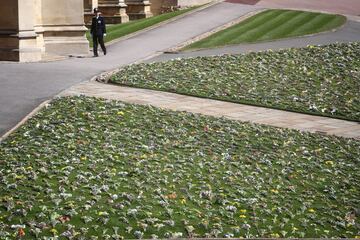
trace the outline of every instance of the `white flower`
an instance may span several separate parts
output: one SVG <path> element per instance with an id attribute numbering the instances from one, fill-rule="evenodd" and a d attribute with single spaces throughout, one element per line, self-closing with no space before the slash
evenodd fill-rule
<path id="1" fill-rule="evenodd" d="M 22 228 L 23 229 L 27 227 L 23 224 L 18 224 L 16 225 L 11 225 L 11 229 L 17 229 Z"/>
<path id="2" fill-rule="evenodd" d="M 236 212 L 237 208 L 234 206 L 226 206 L 226 208 L 225 208 L 227 211 Z"/>
<path id="3" fill-rule="evenodd" d="M 143 237 L 144 233 L 140 231 L 136 231 L 135 230 L 134 235 L 137 239 L 141 239 Z"/>

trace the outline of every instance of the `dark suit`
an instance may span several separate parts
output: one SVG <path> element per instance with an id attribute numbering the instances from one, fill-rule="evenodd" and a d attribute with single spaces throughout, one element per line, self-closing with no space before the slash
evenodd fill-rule
<path id="1" fill-rule="evenodd" d="M 105 55 L 106 53 L 106 46 L 105 48 L 103 37 L 106 32 L 106 28 L 104 18 L 101 16 L 97 17 L 93 17 L 92 19 L 92 23 L 90 33 L 92 34 L 93 42 L 93 46 L 94 56 L 98 56 L 97 48 L 99 43 L 101 47 Z"/>

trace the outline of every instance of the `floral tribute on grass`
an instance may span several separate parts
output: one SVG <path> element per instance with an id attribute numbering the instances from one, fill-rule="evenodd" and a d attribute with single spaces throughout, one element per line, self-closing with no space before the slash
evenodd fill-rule
<path id="1" fill-rule="evenodd" d="M 188 59 L 178 59 L 166 62 L 134 65 L 128 66 L 111 78 L 111 82 L 123 85 L 161 90 L 203 97 L 288 110 L 360 121 L 360 43 L 351 43 L 349 44 L 336 44 L 325 46 L 310 46 L 306 48 L 282 50 L 275 52 L 270 51 L 240 55 L 230 55 L 207 57 L 199 57 Z"/>
<path id="2" fill-rule="evenodd" d="M 312 134 L 179 112 L 167 111 L 152 107 L 132 105 L 86 97 L 58 98 L 0 144 L 0 238 L 49 239 L 53 238 L 70 239 L 173 238 L 186 237 L 354 237 L 359 235 L 360 217 L 360 141 L 335 137 Z"/>

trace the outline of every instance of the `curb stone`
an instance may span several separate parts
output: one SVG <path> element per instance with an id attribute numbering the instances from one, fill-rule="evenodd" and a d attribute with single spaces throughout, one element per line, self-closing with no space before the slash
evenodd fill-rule
<path id="1" fill-rule="evenodd" d="M 31 118 L 34 116 L 41 110 L 45 107 L 47 107 L 50 102 L 51 102 L 53 98 L 52 99 L 46 100 L 43 102 L 33 110 L 27 115 L 18 123 L 12 128 L 8 131 L 2 136 L 0 138 L 0 143 L 2 142 L 10 135 L 23 125 Z"/>

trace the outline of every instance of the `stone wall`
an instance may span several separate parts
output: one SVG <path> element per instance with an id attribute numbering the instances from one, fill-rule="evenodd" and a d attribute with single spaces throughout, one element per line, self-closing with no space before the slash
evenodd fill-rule
<path id="1" fill-rule="evenodd" d="M 19 61 L 38 61 L 41 57 L 41 50 L 37 47 L 36 36 L 34 29 L 34 6 L 35 0 L 7 0 L 2 5 L 0 9 L 0 60 Z"/>
<path id="2" fill-rule="evenodd" d="M 40 46 L 43 39 L 43 46 L 45 53 L 55 55 L 83 54 L 87 54 L 89 49 L 88 42 L 85 37 L 85 33 L 87 29 L 84 25 L 84 20 L 81 13 L 84 12 L 83 2 L 82 0 L 70 1 L 48 0 L 37 0 L 41 2 L 41 22 L 36 24 L 36 32 L 38 35 Z"/>
<path id="3" fill-rule="evenodd" d="M 199 5 L 205 4 L 210 2 L 213 0 L 150 0 L 151 6 L 151 11 L 154 15 L 158 15 L 162 13 L 167 12 L 173 11 L 179 8 L 189 7 Z"/>
<path id="4" fill-rule="evenodd" d="M 49 56 L 75 54 L 88 54 L 89 49 L 85 34 L 86 30 L 82 14 L 84 10 L 83 5 L 83 0 L 62 1 L 56 0 L 3 0 L 0 9 L 0 60 L 19 61 L 23 62 L 38 61 L 45 57 Z"/>

